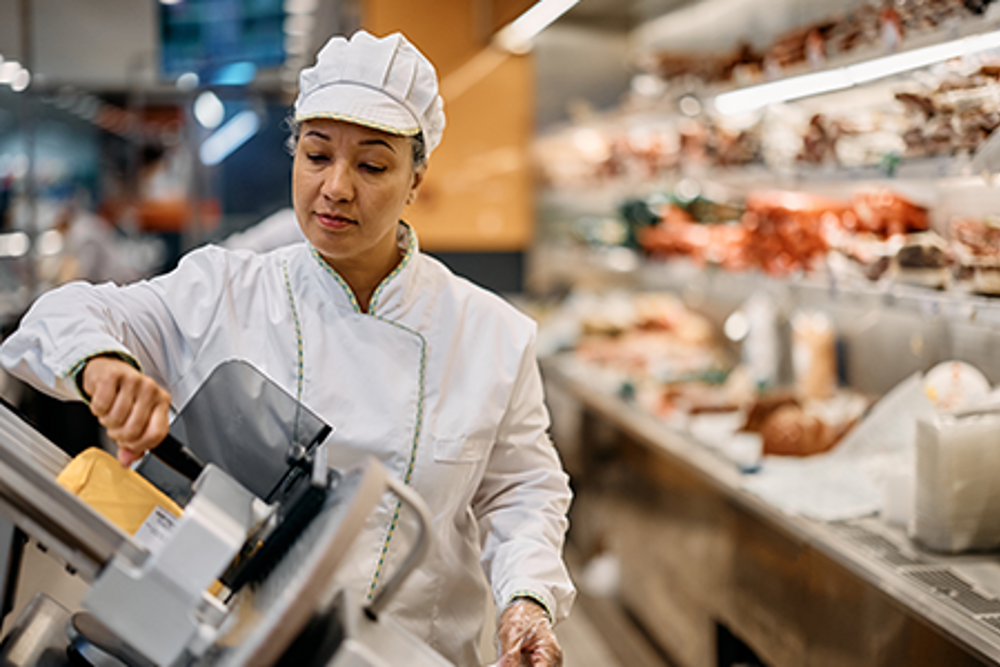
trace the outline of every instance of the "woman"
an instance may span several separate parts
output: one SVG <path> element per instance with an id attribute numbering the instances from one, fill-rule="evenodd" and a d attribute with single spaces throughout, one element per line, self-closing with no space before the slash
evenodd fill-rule
<path id="1" fill-rule="evenodd" d="M 119 446 L 119 460 L 129 465 L 167 434 L 169 415 L 181 409 L 215 366 L 229 358 L 247 359 L 336 428 L 328 442 L 332 466 L 346 469 L 372 454 L 421 494 L 435 514 L 432 553 L 389 604 L 389 611 L 404 625 L 457 665 L 481 665 L 476 647 L 484 623 L 487 583 L 500 610 L 497 636 L 503 664 L 559 665 L 562 657 L 551 624 L 567 615 L 575 593 L 560 556 L 571 494 L 547 432 L 548 422 L 534 350 L 534 323 L 495 296 L 451 274 L 443 265 L 419 252 L 415 232 L 399 219 L 405 206 L 415 198 L 426 172 L 426 156 L 439 144 L 445 121 L 434 67 L 399 33 L 380 40 L 361 30 L 350 39 L 332 38 L 300 78 L 293 173 L 294 207 L 306 241 L 262 255 L 210 247 L 190 253 L 171 274 L 129 286 L 71 284 L 38 299 L 16 333 L 0 347 L 0 362 L 15 374 L 63 398 L 85 400 Z M 341 574 L 344 583 L 369 596 L 407 552 L 408 536 L 396 505 L 386 500 L 370 518 Z"/>

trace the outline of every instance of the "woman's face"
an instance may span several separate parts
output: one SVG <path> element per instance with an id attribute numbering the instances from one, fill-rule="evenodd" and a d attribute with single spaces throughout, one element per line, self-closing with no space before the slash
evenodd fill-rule
<path id="1" fill-rule="evenodd" d="M 330 119 L 313 119 L 302 122 L 294 156 L 293 177 L 293 196 L 296 215 L 306 238 L 335 269 L 340 264 L 370 263 L 374 267 L 397 259 L 396 230 L 403 210 L 415 197 L 425 170 L 424 166 L 413 169 L 411 139 L 357 125 Z"/>

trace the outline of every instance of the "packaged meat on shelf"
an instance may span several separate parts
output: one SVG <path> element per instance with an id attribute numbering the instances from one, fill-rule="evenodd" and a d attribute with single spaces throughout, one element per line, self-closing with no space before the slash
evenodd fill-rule
<path id="1" fill-rule="evenodd" d="M 992 296 L 1000 291 L 995 253 L 988 244 L 968 245 L 972 230 L 990 227 L 997 213 L 991 175 L 1000 171 L 1000 92 L 1000 5 L 991 3 L 887 1 L 835 4 L 849 7 L 776 36 L 763 48 L 737 42 L 716 55 L 637 47 L 637 83 L 616 108 L 544 133 L 534 146 L 543 202 L 574 200 L 575 216 L 552 205 L 540 215 L 542 239 L 553 218 L 576 240 L 591 246 L 621 245 L 650 260 L 686 256 L 703 265 L 789 276 L 817 272 L 838 280 L 906 284 Z M 722 98 L 737 92 L 745 98 L 737 113 Z M 602 193 L 607 201 L 589 211 L 579 210 Z M 807 77 L 822 74 L 830 84 L 814 84 Z"/>
<path id="2" fill-rule="evenodd" d="M 640 407 L 673 428 L 690 433 L 700 442 L 724 452 L 733 444 L 740 449 L 741 464 L 755 464 L 761 455 L 806 456 L 829 450 L 857 422 L 871 398 L 837 384 L 833 331 L 802 325 L 795 344 L 799 353 L 792 383 L 782 387 L 777 369 L 760 373 L 761 337 L 776 337 L 778 322 L 772 317 L 751 316 L 744 330 L 735 330 L 732 324 L 718 328 L 708 317 L 685 305 L 676 294 L 665 291 L 596 294 L 574 293 L 559 308 L 542 319 L 539 349 L 543 357 L 557 357 L 583 380 Z M 739 345 L 752 333 L 758 345 Z M 802 312 L 800 318 L 815 323 L 816 315 Z M 756 446 L 748 459 L 747 444 Z"/>
<path id="3" fill-rule="evenodd" d="M 856 497 L 828 515 L 877 509 L 885 470 L 913 472 L 915 430 L 912 420 L 883 449 L 870 444 L 928 405 L 923 376 L 944 362 L 966 363 L 994 384 L 1000 376 L 1000 202 L 995 185 L 1000 162 L 1000 4 L 991 2 L 876 0 L 824 18 L 814 6 L 806 23 L 774 37 L 764 47 L 738 43 L 716 54 L 638 47 L 635 84 L 617 107 L 544 133 L 533 146 L 540 186 L 538 243 L 529 259 L 528 285 L 547 295 L 568 295 L 542 327 L 543 352 L 591 383 L 646 411 L 749 468 L 764 462 L 753 489 L 763 495 L 810 469 L 829 483 Z M 852 470 L 859 459 L 871 477 L 832 474 Z"/>

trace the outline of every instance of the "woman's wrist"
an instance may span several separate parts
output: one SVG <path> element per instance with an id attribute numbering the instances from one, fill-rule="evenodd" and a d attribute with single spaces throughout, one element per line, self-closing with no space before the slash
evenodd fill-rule
<path id="1" fill-rule="evenodd" d="M 85 390 L 84 379 L 86 369 L 89 362 L 96 358 L 110 358 L 117 359 L 132 366 L 141 373 L 141 369 L 137 361 L 128 354 L 118 351 L 102 351 L 88 356 L 76 364 L 71 374 L 74 380 L 76 387 L 85 403 L 89 404 L 91 399 L 90 394 Z"/>
<path id="2" fill-rule="evenodd" d="M 518 602 L 525 601 L 539 607 L 544 613 L 546 618 L 550 624 L 554 624 L 554 618 L 552 613 L 545 601 L 540 595 L 531 591 L 523 591 L 516 592 L 509 597 L 507 602 L 502 609 L 505 610 Z"/>

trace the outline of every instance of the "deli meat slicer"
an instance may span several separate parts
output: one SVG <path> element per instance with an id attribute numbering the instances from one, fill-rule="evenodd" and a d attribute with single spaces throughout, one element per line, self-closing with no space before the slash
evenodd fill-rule
<path id="1" fill-rule="evenodd" d="M 393 477 L 374 459 L 346 472 L 328 468 L 324 440 L 332 429 L 247 363 L 232 360 L 217 367 L 171 425 L 171 437 L 138 467 L 143 476 L 183 506 L 181 518 L 151 515 L 137 534 L 129 535 L 55 480 L 70 459 L 8 406 L 0 404 L 0 513 L 88 586 L 80 609 L 71 611 L 43 592 L 36 595 L 16 619 L 7 619 L 0 649 L 0 666 L 60 667 L 64 665 L 224 667 L 280 665 L 346 667 L 447 667 L 448 662 L 381 611 L 428 549 L 430 516 L 425 504 L 409 487 Z M 394 493 L 419 523 L 419 535 L 405 560 L 370 601 L 353 599 L 347 590 L 333 590 L 330 582 L 367 517 L 386 492 Z"/>

